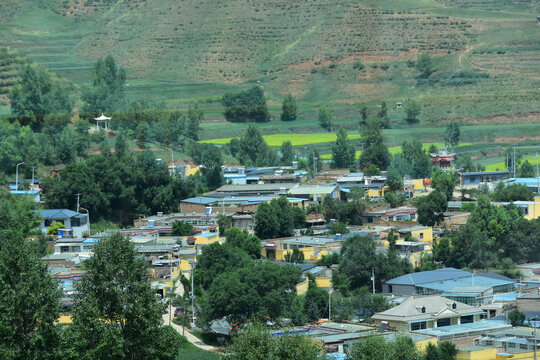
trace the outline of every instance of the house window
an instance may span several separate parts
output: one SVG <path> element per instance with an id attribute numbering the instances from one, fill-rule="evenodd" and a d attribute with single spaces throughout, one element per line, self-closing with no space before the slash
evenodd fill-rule
<path id="1" fill-rule="evenodd" d="M 437 327 L 440 327 L 447 326 L 451 325 L 451 318 L 443 318 L 445 319 L 441 319 L 437 320 Z"/>
<path id="2" fill-rule="evenodd" d="M 71 221 L 71 226 L 74 227 L 79 227 L 80 225 L 80 219 L 78 218 L 72 218 Z"/>
<path id="3" fill-rule="evenodd" d="M 519 346 L 521 350 L 528 350 L 528 345 L 526 344 L 520 344 Z"/>
<path id="4" fill-rule="evenodd" d="M 529 214 L 529 210 L 528 207 L 522 207 L 523 211 L 523 215 L 527 216 Z"/>
<path id="5" fill-rule="evenodd" d="M 424 238 L 424 234 L 422 233 L 420 233 L 419 236 L 421 240 Z"/>
<path id="6" fill-rule="evenodd" d="M 461 324 L 473 323 L 474 321 L 474 315 L 469 315 L 467 316 L 462 316 L 461 319 Z"/>
<path id="7" fill-rule="evenodd" d="M 392 293 L 392 289 L 393 291 L 392 286 L 393 285 L 388 285 L 388 292 L 391 293 Z"/>
<path id="8" fill-rule="evenodd" d="M 427 327 L 427 322 L 425 321 L 421 321 L 423 322 L 415 322 L 410 324 L 411 331 L 419 330 L 428 328 Z"/>
<path id="9" fill-rule="evenodd" d="M 69 252 L 69 246 L 61 246 L 60 248 L 60 252 L 62 253 Z"/>
<path id="10" fill-rule="evenodd" d="M 50 226 L 53 221 L 50 219 L 46 219 L 44 220 L 44 224 L 46 227 Z"/>
<path id="11" fill-rule="evenodd" d="M 514 343 L 508 342 L 507 345 L 509 348 L 515 348 L 516 346 L 516 344 Z"/>

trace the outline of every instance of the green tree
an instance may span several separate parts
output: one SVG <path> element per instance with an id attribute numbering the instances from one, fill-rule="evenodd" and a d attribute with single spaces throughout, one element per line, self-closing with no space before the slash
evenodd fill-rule
<path id="1" fill-rule="evenodd" d="M 20 229 L 21 224 L 11 223 L 7 231 L 0 233 L 0 298 L 0 335 L 0 358 L 8 360 L 44 359 L 54 359 L 58 356 L 60 343 L 59 330 L 54 324 L 58 318 L 60 307 L 59 303 L 62 293 L 56 282 L 52 279 L 47 270 L 47 266 L 41 263 L 31 250 L 29 245 L 22 235 Z M 3 218 L 3 223 L 10 219 Z"/>
<path id="2" fill-rule="evenodd" d="M 128 238 L 117 233 L 103 239 L 95 245 L 93 255 L 84 264 L 86 273 L 76 285 L 77 290 L 76 301 L 73 308 L 72 345 L 81 359 L 146 359 L 151 358 L 172 360 L 176 354 L 169 354 L 161 352 L 163 348 L 162 341 L 168 337 L 161 336 L 167 331 L 161 327 L 164 308 L 156 299 L 154 291 L 151 286 L 151 276 L 148 266 L 143 257 L 140 257 Z"/>
<path id="3" fill-rule="evenodd" d="M 388 109 L 387 105 L 385 101 L 382 101 L 380 110 L 379 111 L 377 115 L 381 120 L 383 127 L 389 129 L 390 127 L 390 119 L 388 113 Z"/>
<path id="4" fill-rule="evenodd" d="M 364 169 L 372 164 L 376 165 L 379 169 L 383 170 L 388 167 L 390 160 L 388 149 L 383 143 L 382 128 L 382 123 L 377 119 L 368 119 L 366 125 L 361 130 L 363 150 L 360 156 L 359 163 L 361 168 Z"/>
<path id="5" fill-rule="evenodd" d="M 384 199 L 392 208 L 400 206 L 404 203 L 406 199 L 404 194 L 402 193 L 396 193 L 391 191 L 387 191 L 385 194 Z"/>
<path id="6" fill-rule="evenodd" d="M 420 115 L 421 111 L 420 105 L 415 102 L 416 101 L 410 100 L 412 101 L 407 102 L 405 106 L 406 117 L 405 119 L 408 124 L 414 124 L 419 122 L 418 116 Z"/>
<path id="7" fill-rule="evenodd" d="M 124 87 L 125 89 L 126 74 L 124 69 L 118 67 L 113 57 L 109 55 L 104 59 L 98 59 L 94 66 L 93 81 L 92 87 L 84 88 L 81 96 L 84 103 L 81 109 L 82 112 L 97 114 L 101 112 L 114 111 L 124 109 L 126 105 Z"/>
<path id="8" fill-rule="evenodd" d="M 254 216 L 255 222 L 255 233 L 259 238 L 263 239 L 292 236 L 293 234 L 295 217 L 294 219 L 292 207 L 286 198 L 281 197 L 277 199 L 273 199 L 270 203 L 262 203 L 258 206 Z"/>
<path id="9" fill-rule="evenodd" d="M 289 141 L 284 141 L 281 146 L 281 164 L 289 166 L 291 166 L 292 162 L 294 159 L 294 153 L 292 145 L 293 144 Z"/>
<path id="10" fill-rule="evenodd" d="M 305 295 L 304 300 L 304 310 L 307 321 L 312 322 L 328 316 L 328 293 L 324 290 L 314 285 L 308 289 Z"/>
<path id="11" fill-rule="evenodd" d="M 291 206 L 292 213 L 293 219 L 293 225 L 295 229 L 302 228 L 306 227 L 306 211 L 301 208 L 302 207 L 295 206 Z"/>
<path id="12" fill-rule="evenodd" d="M 360 125 L 365 125 L 368 115 L 368 110 L 367 106 L 363 105 L 360 109 L 361 119 Z"/>
<path id="13" fill-rule="evenodd" d="M 509 313 L 508 318 L 510 322 L 513 327 L 519 326 L 523 326 L 523 324 L 525 319 L 525 315 L 521 312 L 518 310 L 513 310 L 513 311 Z"/>
<path id="14" fill-rule="evenodd" d="M 136 129 L 136 133 L 137 145 L 139 148 L 143 149 L 147 140 L 148 126 L 146 122 L 140 121 Z"/>
<path id="15" fill-rule="evenodd" d="M 503 182 L 499 182 L 491 195 L 491 200 L 499 202 L 524 201 L 532 201 L 534 198 L 534 194 L 526 185 L 516 184 L 505 185 Z"/>
<path id="16" fill-rule="evenodd" d="M 454 147 L 458 145 L 459 144 L 460 136 L 460 129 L 459 124 L 455 122 L 452 122 L 447 125 L 445 132 L 444 139 L 445 144 Z"/>
<path id="17" fill-rule="evenodd" d="M 226 235 L 225 234 L 226 230 L 230 228 L 231 222 L 229 218 L 224 214 L 218 214 L 218 224 L 219 232 L 220 236 Z"/>
<path id="18" fill-rule="evenodd" d="M 279 223 L 278 214 L 275 212 L 273 207 L 268 203 L 262 202 L 264 203 L 259 204 L 256 211 L 254 215 L 255 225 L 255 233 L 259 238 L 264 239 L 278 237 L 279 231 Z"/>
<path id="19" fill-rule="evenodd" d="M 381 175 L 381 171 L 376 165 L 372 164 L 369 165 L 369 166 L 363 169 L 363 174 L 366 176 L 377 176 Z"/>
<path id="20" fill-rule="evenodd" d="M 304 263 L 304 253 L 297 248 L 294 248 L 292 252 L 287 252 L 285 255 L 285 261 L 289 263 L 293 263 L 302 264 Z"/>
<path id="21" fill-rule="evenodd" d="M 63 229 L 67 227 L 61 222 L 52 222 L 47 231 L 48 234 L 51 235 L 49 234 L 57 235 L 59 229 Z"/>
<path id="22" fill-rule="evenodd" d="M 226 243 L 234 247 L 242 249 L 253 258 L 256 259 L 260 258 L 262 249 L 261 242 L 259 238 L 255 236 L 248 234 L 247 230 L 241 230 L 237 228 L 233 227 L 225 231 Z"/>
<path id="23" fill-rule="evenodd" d="M 263 89 L 258 86 L 251 87 L 252 88 L 234 93 L 225 93 L 222 98 L 222 103 L 225 108 L 224 114 L 227 121 L 234 122 L 265 122 L 270 120 L 270 118 Z"/>
<path id="24" fill-rule="evenodd" d="M 26 65 L 20 76 L 20 80 L 15 83 L 8 96 L 10 100 L 12 114 L 18 115 L 19 124 L 40 126 L 44 124 L 46 115 L 51 114 L 70 114 L 73 108 L 73 99 L 70 92 L 66 87 L 58 81 L 52 79 L 49 73 L 43 67 L 31 65 Z"/>
<path id="25" fill-rule="evenodd" d="M 321 345 L 312 341 L 308 336 L 295 334 L 284 334 L 277 337 L 271 335 L 269 331 L 261 325 L 250 324 L 239 333 L 233 340 L 228 358 L 235 360 L 316 360 L 322 351 Z"/>
<path id="26" fill-rule="evenodd" d="M 203 111 L 197 105 L 193 106 L 190 106 L 187 113 L 188 125 L 186 130 L 186 136 L 191 139 L 197 141 L 199 140 L 199 135 L 198 135 L 200 124 L 204 117 Z"/>
<path id="27" fill-rule="evenodd" d="M 410 337 L 403 335 L 399 335 L 393 340 L 388 342 L 381 336 L 372 336 L 364 338 L 359 341 L 354 343 L 350 351 L 348 359 L 355 360 L 385 360 L 389 359 L 412 360 L 420 360 L 423 358 L 422 354 L 418 351 L 414 343 Z"/>
<path id="28" fill-rule="evenodd" d="M 214 278 L 207 292 L 207 303 L 202 307 L 203 317 L 209 320 L 227 317 L 228 321 L 243 322 L 249 319 L 255 318 L 275 320 L 287 313 L 295 295 L 295 287 L 300 281 L 300 270 L 290 265 L 282 266 L 268 262 L 251 262 L 245 267 L 235 269 L 229 272 L 223 272 Z"/>
<path id="29" fill-rule="evenodd" d="M 284 99 L 282 104 L 281 121 L 293 121 L 297 119 L 297 107 L 296 102 L 292 95 L 291 94 L 287 94 Z"/>
<path id="30" fill-rule="evenodd" d="M 520 165 L 518 173 L 518 177 L 526 178 L 535 177 L 535 170 L 533 166 L 531 165 L 529 161 L 525 161 Z"/>
<path id="31" fill-rule="evenodd" d="M 428 78 L 432 73 L 432 60 L 429 54 L 427 53 L 421 53 L 423 54 L 419 54 L 417 59 L 416 66 L 417 69 L 420 73 L 420 77 L 423 78 Z"/>
<path id="32" fill-rule="evenodd" d="M 277 156 L 273 150 L 269 147 L 260 133 L 254 124 L 249 124 L 247 129 L 241 136 L 239 142 L 239 147 L 237 157 L 241 164 L 252 166 L 269 166 L 277 164 L 278 160 Z"/>
<path id="33" fill-rule="evenodd" d="M 420 197 L 415 200 L 415 206 L 417 207 L 418 217 L 418 222 L 425 226 L 433 226 L 441 223 L 444 219 L 444 213 L 447 209 L 448 204 L 446 199 L 444 195 L 438 191 L 435 190 L 426 196 Z"/>
<path id="34" fill-rule="evenodd" d="M 318 113 L 318 117 L 319 125 L 324 129 L 330 132 L 332 127 L 332 117 L 331 113 L 327 110 L 327 108 L 323 106 L 319 109 Z"/>
<path id="35" fill-rule="evenodd" d="M 450 201 L 452 198 L 455 185 L 455 180 L 452 174 L 445 172 L 441 170 L 436 170 L 432 176 L 432 180 L 431 185 L 434 190 L 436 190 L 445 196 L 447 201 Z"/>
<path id="36" fill-rule="evenodd" d="M 399 192 L 403 191 L 403 179 L 399 172 L 395 169 L 390 169 L 387 173 L 387 177 L 385 183 L 385 185 L 387 185 L 391 191 L 395 192 Z"/>
<path id="37" fill-rule="evenodd" d="M 440 360 L 454 360 L 458 352 L 456 345 L 448 341 L 444 341 L 439 344 L 439 346 Z"/>
<path id="38" fill-rule="evenodd" d="M 190 236 L 196 234 L 192 225 L 184 221 L 179 220 L 175 220 L 172 224 L 172 228 L 171 235 L 176 236 Z"/>
<path id="39" fill-rule="evenodd" d="M 204 247 L 203 246 L 202 253 L 198 258 L 194 279 L 204 290 L 208 289 L 215 278 L 220 274 L 234 272 L 236 269 L 248 266 L 251 262 L 250 256 L 244 251 L 226 244 L 222 245 L 218 243 L 214 243 Z"/>
<path id="40" fill-rule="evenodd" d="M 344 128 L 340 127 L 336 133 L 337 137 L 335 144 L 332 147 L 332 157 L 333 161 L 332 163 L 333 167 L 338 168 L 349 168 L 354 162 L 355 153 L 354 148 L 349 142 L 346 130 Z"/>

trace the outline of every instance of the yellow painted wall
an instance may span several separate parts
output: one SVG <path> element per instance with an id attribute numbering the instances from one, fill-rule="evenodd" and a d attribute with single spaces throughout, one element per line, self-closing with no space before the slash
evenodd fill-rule
<path id="1" fill-rule="evenodd" d="M 529 359 L 534 359 L 534 351 L 530 351 L 532 352 L 526 352 L 515 354 L 513 354 L 510 356 L 498 354 L 497 353 L 495 358 L 492 359 L 496 360 L 500 360 L 511 359 L 513 360 L 516 359 L 516 360 L 520 359 L 524 360 Z"/>
<path id="2" fill-rule="evenodd" d="M 434 345 L 435 346 L 437 346 L 437 340 L 435 337 L 424 340 L 418 341 L 415 342 L 415 345 L 418 351 L 425 353 L 427 347 L 430 343 Z"/>
<path id="3" fill-rule="evenodd" d="M 195 245 L 206 245 L 214 243 L 219 241 L 219 235 L 217 232 L 216 234 L 210 237 L 204 237 L 195 235 Z"/>
<path id="4" fill-rule="evenodd" d="M 459 360 L 497 360 L 496 348 L 492 347 L 494 348 L 483 349 L 471 351 L 459 350 L 456 359 Z"/>
<path id="5" fill-rule="evenodd" d="M 200 171 L 200 166 L 190 167 L 192 166 L 188 165 L 186 167 L 186 177 L 189 176 L 194 175 Z"/>
<path id="6" fill-rule="evenodd" d="M 431 227 L 427 228 L 426 228 L 419 230 L 415 230 L 411 231 L 411 236 L 421 242 L 425 242 L 431 244 L 433 243 L 433 231 Z M 423 238 L 421 240 L 420 234 L 423 234 Z"/>
<path id="7" fill-rule="evenodd" d="M 60 315 L 55 324 L 71 324 L 73 321 L 72 315 Z"/>
<path id="8" fill-rule="evenodd" d="M 532 220 L 536 219 L 540 217 L 540 196 L 539 198 L 538 196 L 534 198 L 534 203 L 528 206 L 528 215 L 524 216 L 524 218 L 528 220 Z"/>
<path id="9" fill-rule="evenodd" d="M 306 278 L 304 281 L 296 285 L 296 290 L 298 295 L 303 295 L 307 292 L 309 285 L 308 286 L 308 281 Z"/>
<path id="10" fill-rule="evenodd" d="M 414 184 L 414 189 L 415 191 L 424 190 L 423 179 L 412 179 L 410 180 L 405 180 L 408 182 L 413 182 Z"/>
<path id="11" fill-rule="evenodd" d="M 315 280 L 317 287 L 324 288 L 331 288 L 332 286 L 332 281 L 331 283 L 332 278 L 330 277 L 317 277 L 319 278 L 315 278 Z"/>

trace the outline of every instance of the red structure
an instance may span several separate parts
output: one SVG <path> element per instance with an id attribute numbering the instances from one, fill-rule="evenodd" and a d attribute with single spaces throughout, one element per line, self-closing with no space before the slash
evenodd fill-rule
<path id="1" fill-rule="evenodd" d="M 455 159 L 455 153 L 451 153 L 445 148 L 439 148 L 436 153 L 430 153 L 431 159 L 431 161 L 437 163 L 438 168 L 439 168 L 443 170 L 447 170 L 453 167 L 453 162 Z"/>

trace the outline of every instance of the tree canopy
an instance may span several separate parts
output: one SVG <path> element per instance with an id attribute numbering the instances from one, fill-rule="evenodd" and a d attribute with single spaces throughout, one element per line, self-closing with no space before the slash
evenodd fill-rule
<path id="1" fill-rule="evenodd" d="M 348 168 L 354 163 L 355 159 L 355 151 L 353 146 L 349 142 L 346 130 L 341 126 L 336 133 L 337 137 L 335 144 L 332 147 L 332 166 L 336 168 Z"/>
<path id="2" fill-rule="evenodd" d="M 81 96 L 84 104 L 80 110 L 84 113 L 96 114 L 102 112 L 109 112 L 124 109 L 126 105 L 124 87 L 125 89 L 126 74 L 125 70 L 117 65 L 112 55 L 108 55 L 105 59 L 98 59 L 94 66 L 93 80 L 92 87 L 84 88 Z"/>
<path id="3" fill-rule="evenodd" d="M 319 109 L 318 113 L 318 117 L 319 125 L 324 129 L 330 132 L 332 127 L 332 116 L 330 112 L 327 108 L 323 106 Z"/>
<path id="4" fill-rule="evenodd" d="M 51 77 L 50 73 L 41 66 L 31 65 L 26 65 L 19 80 L 15 84 L 9 93 L 12 114 L 17 115 L 20 124 L 27 125 L 42 126 L 48 118 L 48 122 L 55 122 L 59 119 L 63 119 L 62 122 L 66 123 L 73 108 L 74 102 L 71 92 L 65 84 Z M 63 114 L 67 114 L 67 117 L 57 117 Z"/>
<path id="5" fill-rule="evenodd" d="M 74 350 L 82 360 L 95 358 L 104 359 L 156 359 L 173 360 L 176 356 L 175 352 L 163 352 L 162 341 L 170 337 L 162 335 L 168 330 L 161 327 L 164 306 L 158 302 L 150 283 L 150 272 L 144 258 L 139 255 L 128 238 L 116 233 L 100 240 L 94 247 L 93 254 L 84 264 L 86 273 L 76 285 L 77 293 L 73 312 L 73 323 L 69 330 Z"/>
<path id="6" fill-rule="evenodd" d="M 225 93 L 222 98 L 222 103 L 225 108 L 224 114 L 227 121 L 234 122 L 265 122 L 270 120 L 268 109 L 266 104 L 266 100 L 262 88 L 258 86 L 255 86 L 247 90 L 244 90 L 233 93 Z"/>
<path id="7" fill-rule="evenodd" d="M 281 117 L 281 121 L 293 121 L 297 119 L 297 107 L 296 102 L 292 95 L 291 94 L 287 94 L 284 99 L 282 105 Z"/>

